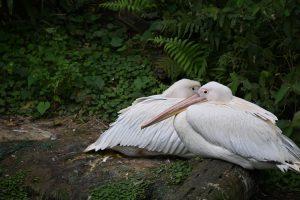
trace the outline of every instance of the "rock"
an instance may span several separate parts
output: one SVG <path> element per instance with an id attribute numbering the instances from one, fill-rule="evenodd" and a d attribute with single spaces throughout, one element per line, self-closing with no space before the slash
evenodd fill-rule
<path id="1" fill-rule="evenodd" d="M 255 183 L 253 177 L 250 172 L 243 169 L 237 166 L 222 161 L 206 159 L 202 162 L 194 163 L 193 170 L 191 174 L 183 184 L 177 190 L 175 195 L 172 195 L 165 199 L 179 200 L 184 199 L 239 199 L 249 199 L 254 192 L 255 188 Z"/>
<path id="2" fill-rule="evenodd" d="M 34 124 L 27 122 L 25 122 L 19 125 L 20 124 L 13 122 L 15 121 L 7 120 L 3 120 L 3 118 L 0 122 L 0 126 L 1 130 L 0 135 L 0 142 L 18 141 L 25 141 L 23 140 L 30 141 L 37 140 L 54 139 L 56 138 L 55 134 L 52 133 L 46 130 L 44 130 L 38 127 Z"/>
<path id="3" fill-rule="evenodd" d="M 236 166 L 225 162 L 214 160 L 201 160 L 197 159 L 187 160 L 166 157 L 158 158 L 128 158 L 114 152 L 86 153 L 81 152 L 96 139 L 101 131 L 105 129 L 104 125 L 98 120 L 94 119 L 87 122 L 78 124 L 71 119 L 65 119 L 58 124 L 56 119 L 27 122 L 10 127 L 0 121 L 0 134 L 15 134 L 16 127 L 26 127 L 25 137 L 21 136 L 14 141 L 2 141 L 0 148 L 0 171 L 1 179 L 0 186 L 11 187 L 4 181 L 12 179 L 18 186 L 12 186 L 23 192 L 26 191 L 25 195 L 31 199 L 45 198 L 50 199 L 105 199 L 104 195 L 109 199 L 117 196 L 132 199 L 213 199 L 217 198 L 226 199 L 246 199 L 251 196 L 254 183 L 250 173 Z M 43 130 L 37 133 L 55 133 L 56 139 L 52 141 L 50 138 L 41 140 L 35 138 L 29 142 L 27 136 L 37 132 L 36 130 Z M 9 192 L 16 189 L 1 188 L 0 199 L 6 199 L 11 197 Z M 25 174 L 23 179 L 18 178 L 20 173 Z"/>

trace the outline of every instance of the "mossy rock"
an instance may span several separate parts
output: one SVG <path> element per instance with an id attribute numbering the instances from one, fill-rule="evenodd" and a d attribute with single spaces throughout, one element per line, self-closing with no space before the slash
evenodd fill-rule
<path id="1" fill-rule="evenodd" d="M 126 200 L 141 200 L 146 199 L 149 195 L 149 191 L 148 193 L 150 181 L 148 181 L 131 178 L 132 179 L 118 181 L 116 182 L 111 182 L 99 187 L 95 188 L 91 193 L 91 200 L 115 200 L 119 199 Z"/>

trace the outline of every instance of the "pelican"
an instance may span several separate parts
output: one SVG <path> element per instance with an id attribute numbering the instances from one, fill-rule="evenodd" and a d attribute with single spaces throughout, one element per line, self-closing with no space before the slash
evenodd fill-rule
<path id="1" fill-rule="evenodd" d="M 261 169 L 277 167 L 284 172 L 289 169 L 299 172 L 300 162 L 300 150 L 294 142 L 284 135 L 280 129 L 276 126 L 277 117 L 271 113 L 258 106 L 247 101 L 233 96 L 231 91 L 228 87 L 216 82 L 209 82 L 201 87 L 196 94 L 171 107 L 142 125 L 142 129 L 163 120 L 177 113 L 174 119 L 174 125 L 178 135 L 190 152 L 205 157 L 220 159 L 239 165 L 247 169 Z"/>
<path id="2" fill-rule="evenodd" d="M 120 111 L 117 120 L 111 124 L 109 129 L 99 136 L 96 142 L 88 146 L 85 151 L 111 149 L 118 151 L 128 156 L 142 156 L 165 155 L 175 155 L 183 157 L 190 157 L 195 155 L 190 153 L 181 141 L 176 132 L 173 125 L 173 121 L 171 118 L 152 127 L 146 130 L 141 130 L 140 125 L 142 122 L 158 114 L 160 110 L 165 109 L 181 101 L 185 98 L 189 97 L 197 93 L 197 92 L 200 87 L 200 83 L 196 81 L 185 79 L 183 79 L 176 82 L 161 94 L 147 97 L 143 97 L 135 100 L 131 106 Z"/>

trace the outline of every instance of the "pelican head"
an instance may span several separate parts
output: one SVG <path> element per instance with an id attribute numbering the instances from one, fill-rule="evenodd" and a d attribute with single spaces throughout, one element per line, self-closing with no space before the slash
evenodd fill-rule
<path id="1" fill-rule="evenodd" d="M 207 101 L 212 101 L 222 103 L 226 103 L 232 100 L 233 97 L 232 92 L 228 87 L 217 82 L 209 82 L 201 87 L 197 92 L 200 98 Z"/>
<path id="2" fill-rule="evenodd" d="M 152 119 L 142 124 L 141 128 L 144 128 L 164 120 L 183 111 L 189 106 L 197 103 L 210 102 L 226 103 L 232 100 L 233 96 L 231 91 L 228 87 L 216 82 L 210 82 L 200 87 L 200 88 L 197 92 L 197 93 L 189 97 L 169 108 Z"/>
<path id="3" fill-rule="evenodd" d="M 162 93 L 162 95 L 168 98 L 186 98 L 196 94 L 200 87 L 201 86 L 199 82 L 197 81 L 186 79 L 182 79 L 178 81 L 177 81 L 166 90 Z"/>

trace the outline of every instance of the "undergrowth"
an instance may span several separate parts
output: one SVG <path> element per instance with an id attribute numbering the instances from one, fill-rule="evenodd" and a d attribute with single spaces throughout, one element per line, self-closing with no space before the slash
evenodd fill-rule
<path id="1" fill-rule="evenodd" d="M 0 114 L 18 114 L 38 117 L 55 113 L 61 114 L 74 113 L 81 115 L 97 115 L 106 121 L 112 120 L 116 115 L 117 111 L 127 106 L 136 98 L 158 92 L 155 88 L 159 85 L 154 76 L 148 58 L 142 55 L 138 48 L 132 48 L 125 27 L 110 20 L 103 24 L 98 15 L 88 15 L 76 16 L 71 17 L 72 22 L 66 26 L 58 25 L 43 25 L 37 29 L 30 25 L 7 26 L 0 31 L 0 107 Z"/>

